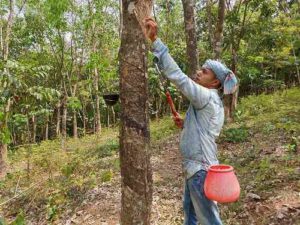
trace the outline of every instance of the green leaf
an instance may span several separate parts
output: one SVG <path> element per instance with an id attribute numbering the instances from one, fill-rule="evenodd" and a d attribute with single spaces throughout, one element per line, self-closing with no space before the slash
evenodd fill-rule
<path id="1" fill-rule="evenodd" d="M 26 225 L 25 221 L 25 217 L 23 213 L 24 212 L 22 212 L 18 214 L 16 218 L 11 224 L 12 225 Z"/>

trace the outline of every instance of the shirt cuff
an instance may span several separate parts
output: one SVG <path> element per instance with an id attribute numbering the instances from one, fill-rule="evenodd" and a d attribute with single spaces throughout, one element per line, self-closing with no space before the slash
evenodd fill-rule
<path id="1" fill-rule="evenodd" d="M 160 39 L 161 38 L 157 38 L 152 44 L 151 49 L 154 55 L 154 56 L 158 58 L 159 61 L 161 57 L 165 52 L 168 52 L 168 48 L 163 43 Z"/>

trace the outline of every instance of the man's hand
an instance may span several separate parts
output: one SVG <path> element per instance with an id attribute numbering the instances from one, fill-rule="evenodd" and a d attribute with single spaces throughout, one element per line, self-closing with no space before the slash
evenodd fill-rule
<path id="1" fill-rule="evenodd" d="M 155 19 L 150 18 L 146 18 L 144 22 L 145 26 L 146 34 L 147 38 L 149 38 L 153 43 L 157 38 L 157 23 L 153 20 Z"/>
<path id="2" fill-rule="evenodd" d="M 183 124 L 184 122 L 180 115 L 179 116 L 178 112 L 176 116 L 173 116 L 173 119 L 177 127 L 183 129 Z"/>

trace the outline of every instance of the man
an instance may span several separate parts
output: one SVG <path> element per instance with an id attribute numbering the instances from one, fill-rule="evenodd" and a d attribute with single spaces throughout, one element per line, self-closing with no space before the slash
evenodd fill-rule
<path id="1" fill-rule="evenodd" d="M 183 167 L 185 175 L 185 186 L 183 207 L 184 209 L 184 225 L 195 225 L 199 222 L 203 225 L 221 225 L 222 223 L 219 214 L 218 208 L 216 203 L 206 198 L 204 194 L 204 183 L 209 166 L 219 164 L 217 157 L 217 146 L 214 139 L 219 135 L 224 122 L 224 111 L 221 99 L 218 94 L 218 89 L 223 88 L 226 95 L 234 92 L 237 86 L 237 80 L 234 74 L 224 65 L 218 61 L 210 60 L 206 61 L 201 70 L 198 71 L 194 80 L 191 79 L 183 73 L 169 54 L 168 49 L 157 36 L 157 24 L 153 19 L 149 18 L 145 20 L 146 35 L 152 42 L 152 51 L 158 61 L 158 65 L 167 78 L 173 82 L 177 87 L 191 102 L 184 121 L 180 117 L 179 115 L 174 118 L 176 125 L 182 128 L 180 143 L 180 149 L 183 156 Z"/>

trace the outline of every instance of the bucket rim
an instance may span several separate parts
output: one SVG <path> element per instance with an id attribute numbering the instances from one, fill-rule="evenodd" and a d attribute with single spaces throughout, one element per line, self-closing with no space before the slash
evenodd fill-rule
<path id="1" fill-rule="evenodd" d="M 232 166 L 223 164 L 218 164 L 220 165 L 211 165 L 208 170 L 212 172 L 216 172 L 221 173 L 230 172 L 234 170 L 234 168 Z"/>

